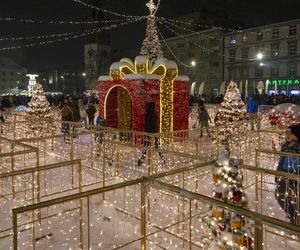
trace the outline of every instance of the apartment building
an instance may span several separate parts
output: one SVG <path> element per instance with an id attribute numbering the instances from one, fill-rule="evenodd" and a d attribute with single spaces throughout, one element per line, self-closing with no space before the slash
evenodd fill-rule
<path id="1" fill-rule="evenodd" d="M 173 37 L 161 42 L 165 57 L 176 62 L 178 66 L 180 75 L 188 75 L 192 85 L 194 82 L 192 93 L 194 89 L 195 94 L 199 94 L 199 87 L 202 82 L 205 82 L 205 88 L 204 93 L 209 94 L 218 89 L 223 79 L 223 30 L 216 28 L 192 33 L 183 36 Z"/>
<path id="2" fill-rule="evenodd" d="M 254 89 L 259 81 L 263 81 L 270 80 L 269 89 L 272 93 L 276 87 L 279 93 L 290 94 L 296 94 L 299 88 L 300 74 L 300 45 L 299 41 L 300 33 L 300 19 L 251 28 L 228 33 L 224 37 L 224 75 L 226 81 L 234 80 L 238 82 L 248 80 L 249 87 Z"/>
<path id="3" fill-rule="evenodd" d="M 14 93 L 19 93 L 28 83 L 28 78 L 26 77 L 27 69 L 24 68 L 19 65 L 12 60 L 12 59 L 4 57 L 0 57 L 0 92 L 1 94 Z"/>

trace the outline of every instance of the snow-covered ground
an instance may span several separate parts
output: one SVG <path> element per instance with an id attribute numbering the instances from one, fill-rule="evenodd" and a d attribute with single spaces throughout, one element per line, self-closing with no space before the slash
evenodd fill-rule
<path id="1" fill-rule="evenodd" d="M 36 142 L 25 142 L 39 149 L 39 158 L 33 153 L 20 154 L 12 158 L 8 156 L 0 157 L 0 173 L 10 172 L 13 163 L 15 170 L 34 167 L 38 165 L 52 164 L 73 159 L 82 159 L 82 177 L 83 191 L 89 190 L 103 186 L 105 179 L 105 186 L 148 175 L 150 169 L 154 173 L 158 173 L 203 162 L 208 158 L 215 158 L 217 149 L 212 139 L 206 136 L 199 138 L 199 131 L 196 127 L 189 134 L 189 140 L 174 140 L 172 144 L 163 146 L 162 156 L 156 149 L 150 151 L 151 158 L 150 165 L 147 156 L 138 165 L 138 161 L 143 154 L 144 146 L 138 145 L 116 144 L 112 142 L 107 142 L 103 145 L 99 145 L 92 134 L 80 135 L 74 139 L 73 151 L 70 143 L 65 143 L 62 137 L 53 140 L 49 139 Z M 121 249 L 140 249 L 140 202 L 141 191 L 139 185 L 128 187 L 107 192 L 104 201 L 102 194 L 96 194 L 82 200 L 82 209 L 80 209 L 80 200 L 76 199 L 72 201 L 57 205 L 43 208 L 40 212 L 43 219 L 34 223 L 34 233 L 32 229 L 32 214 L 37 219 L 36 211 L 20 214 L 18 218 L 19 244 L 20 249 L 33 249 L 33 242 L 36 249 L 79 249 L 80 239 L 80 217 L 82 220 L 84 249 L 88 249 L 88 241 L 92 249 L 118 249 L 118 246 L 125 244 Z M 189 203 L 164 190 L 156 190 L 150 188 L 148 207 L 147 241 L 148 249 L 189 249 L 190 226 L 189 221 Z M 32 174 L 24 174 L 13 177 L 4 177 L 0 179 L 0 209 L 1 213 L 0 238 L 0 249 L 12 249 L 12 220 L 11 208 L 32 204 Z M 67 164 L 58 168 L 40 172 L 40 201 L 49 200 L 79 192 L 79 166 Z M 287 221 L 285 214 L 279 207 L 274 197 L 274 176 L 265 176 L 264 191 L 255 198 L 254 171 L 244 170 L 244 184 L 248 199 L 248 206 L 250 210 L 255 211 Z M 182 173 L 162 178 L 165 182 L 211 197 L 213 188 L 211 165 L 185 174 L 184 182 Z M 201 249 L 201 240 L 203 235 L 204 227 L 202 220 L 203 216 L 210 213 L 208 206 L 200 201 L 192 201 L 192 249 Z M 279 229 L 277 234 L 268 232 L 276 229 L 268 227 L 268 231 L 264 230 L 265 249 L 300 249 L 300 243 L 289 239 Z M 249 140 L 240 148 L 235 148 L 233 154 L 244 159 L 244 164 L 255 165 L 255 148 L 257 144 L 257 132 L 250 132 L 248 136 Z M 265 148 L 279 147 L 280 139 L 277 134 L 264 137 L 261 141 L 261 145 Z M 258 162 L 260 167 L 274 169 L 279 158 L 261 155 Z M 2 153 L 11 152 L 11 143 L 1 140 Z M 176 154 L 167 151 L 180 152 L 199 156 L 199 158 Z M 16 193 L 13 198 L 12 183 Z M 38 183 L 34 181 L 35 189 Z M 178 220 L 185 221 L 178 224 Z M 189 123 L 194 125 L 194 120 Z M 210 249 L 215 249 L 212 245 Z"/>

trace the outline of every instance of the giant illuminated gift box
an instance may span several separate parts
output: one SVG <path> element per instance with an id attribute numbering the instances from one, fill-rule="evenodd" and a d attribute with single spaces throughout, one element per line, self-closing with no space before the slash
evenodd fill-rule
<path id="1" fill-rule="evenodd" d="M 147 103 L 154 102 L 157 114 L 159 132 L 169 132 L 188 129 L 189 105 L 189 79 L 185 76 L 178 76 L 178 67 L 174 61 L 170 61 L 164 58 L 159 59 L 151 66 L 147 56 L 137 56 L 134 62 L 127 58 L 121 60 L 112 64 L 110 68 L 110 76 L 101 76 L 98 81 L 99 85 L 99 114 L 106 119 L 106 126 L 122 129 L 138 131 L 144 131 L 144 117 Z"/>

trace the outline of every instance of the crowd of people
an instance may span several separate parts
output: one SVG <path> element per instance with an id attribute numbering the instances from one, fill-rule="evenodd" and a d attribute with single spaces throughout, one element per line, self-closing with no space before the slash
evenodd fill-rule
<path id="1" fill-rule="evenodd" d="M 96 119 L 97 110 L 95 106 L 98 104 L 98 100 L 95 95 L 88 96 L 81 97 L 69 96 L 65 96 L 61 102 L 60 100 L 59 106 L 61 114 L 62 126 L 62 131 L 65 136 L 65 141 L 67 138 L 67 136 L 70 132 L 70 122 L 78 123 L 79 122 L 83 122 L 86 129 L 90 129 L 94 125 L 96 121 L 97 125 L 103 125 L 103 119 L 98 115 Z M 73 132 L 75 136 L 75 132 L 76 126 L 72 126 Z"/>
<path id="2" fill-rule="evenodd" d="M 286 103 L 291 103 L 295 104 L 300 105 L 300 96 L 292 95 L 288 96 L 283 94 L 272 94 L 270 95 L 262 94 L 260 95 L 255 95 L 257 99 L 259 105 L 270 105 L 275 106 L 279 104 Z M 207 95 L 195 96 L 191 95 L 190 98 L 190 105 L 191 107 L 194 103 L 198 103 L 200 99 L 206 103 L 211 104 L 220 104 L 223 100 L 224 96 L 222 94 L 218 95 L 212 95 Z M 249 98 L 242 95 L 242 99 L 246 102 L 248 102 Z"/>

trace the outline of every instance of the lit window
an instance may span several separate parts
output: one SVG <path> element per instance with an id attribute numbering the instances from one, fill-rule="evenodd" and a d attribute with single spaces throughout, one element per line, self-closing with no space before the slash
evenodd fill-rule
<path id="1" fill-rule="evenodd" d="M 235 36 L 231 36 L 229 42 L 230 45 L 235 45 L 236 43 L 236 41 Z"/>
<path id="2" fill-rule="evenodd" d="M 279 44 L 272 44 L 271 47 L 271 56 L 274 57 L 279 56 Z"/>
<path id="3" fill-rule="evenodd" d="M 248 42 L 248 35 L 243 35 L 242 39 L 244 43 Z"/>

